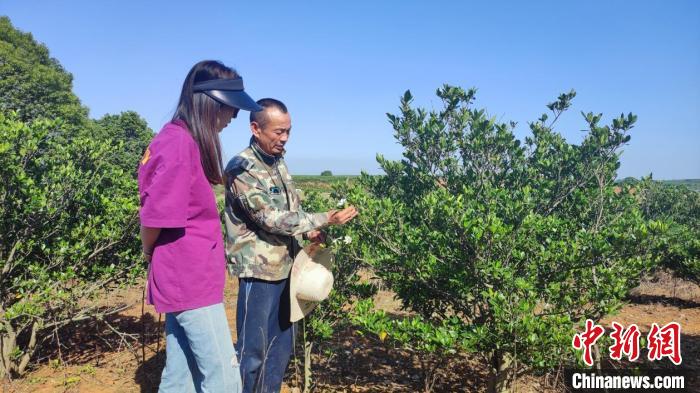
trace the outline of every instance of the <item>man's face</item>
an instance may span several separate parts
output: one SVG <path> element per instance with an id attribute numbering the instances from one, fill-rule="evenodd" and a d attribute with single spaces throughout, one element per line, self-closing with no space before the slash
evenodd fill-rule
<path id="1" fill-rule="evenodd" d="M 291 119 L 289 113 L 282 113 L 278 108 L 265 108 L 262 115 L 266 118 L 262 125 L 255 122 L 251 122 L 251 129 L 256 141 L 265 153 L 272 155 L 280 155 L 285 151 L 284 147 L 288 140 L 291 129 Z"/>

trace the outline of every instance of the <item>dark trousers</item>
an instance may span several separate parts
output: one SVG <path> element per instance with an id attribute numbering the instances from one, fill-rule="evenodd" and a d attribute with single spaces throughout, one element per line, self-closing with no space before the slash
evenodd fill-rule
<path id="1" fill-rule="evenodd" d="M 257 393 L 280 392 L 281 384 L 293 349 L 294 329 L 290 321 L 289 280 L 267 281 L 250 278 L 240 278 L 237 308 L 237 338 L 236 349 L 240 359 L 240 368 L 244 393 Z"/>

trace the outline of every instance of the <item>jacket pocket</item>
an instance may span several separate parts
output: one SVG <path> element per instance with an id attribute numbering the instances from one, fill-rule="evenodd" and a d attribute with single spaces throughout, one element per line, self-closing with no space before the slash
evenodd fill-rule
<path id="1" fill-rule="evenodd" d="M 256 276 L 273 280 L 277 280 L 282 278 L 288 268 L 290 263 L 289 252 L 290 237 L 284 236 L 278 236 L 263 232 L 259 232 L 259 237 L 254 246 L 255 254 L 255 268 L 259 270 L 255 272 Z"/>

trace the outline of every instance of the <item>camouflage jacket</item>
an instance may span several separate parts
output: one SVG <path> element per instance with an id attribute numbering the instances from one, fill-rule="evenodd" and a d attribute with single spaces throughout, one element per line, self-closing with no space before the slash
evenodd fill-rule
<path id="1" fill-rule="evenodd" d="M 230 161 L 225 170 L 225 198 L 226 251 L 229 272 L 240 277 L 252 277 L 270 281 L 274 281 L 287 278 L 294 258 L 300 248 L 299 243 L 302 234 L 319 228 L 327 224 L 327 215 L 323 213 L 307 213 L 302 210 L 299 197 L 292 178 L 282 157 L 276 157 L 265 154 L 252 140 L 251 145 Z"/>

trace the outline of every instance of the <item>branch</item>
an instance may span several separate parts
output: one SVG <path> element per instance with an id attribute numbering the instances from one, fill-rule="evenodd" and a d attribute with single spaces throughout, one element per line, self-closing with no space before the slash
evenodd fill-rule
<path id="1" fill-rule="evenodd" d="M 87 320 L 96 318 L 103 319 L 108 316 L 115 314 L 130 308 L 138 304 L 140 302 L 133 302 L 135 303 L 125 304 L 121 306 L 110 310 L 106 312 L 91 313 L 91 311 L 97 310 L 95 308 L 91 308 L 87 310 L 84 310 L 77 315 L 73 317 L 64 319 L 59 321 L 55 321 L 45 326 L 45 328 L 49 328 L 53 327 L 62 328 L 70 323 L 79 322 Z"/>
<path id="2" fill-rule="evenodd" d="M 37 338 L 37 333 L 39 329 L 39 323 L 35 320 L 32 325 L 31 336 L 25 352 L 20 361 L 17 371 L 18 374 L 23 374 L 36 348 Z"/>
<path id="3" fill-rule="evenodd" d="M 14 256 L 21 242 L 22 241 L 18 239 L 14 244 L 6 260 L 1 273 L 0 274 L 0 283 L 4 282 L 5 278 L 11 271 L 13 267 Z"/>

